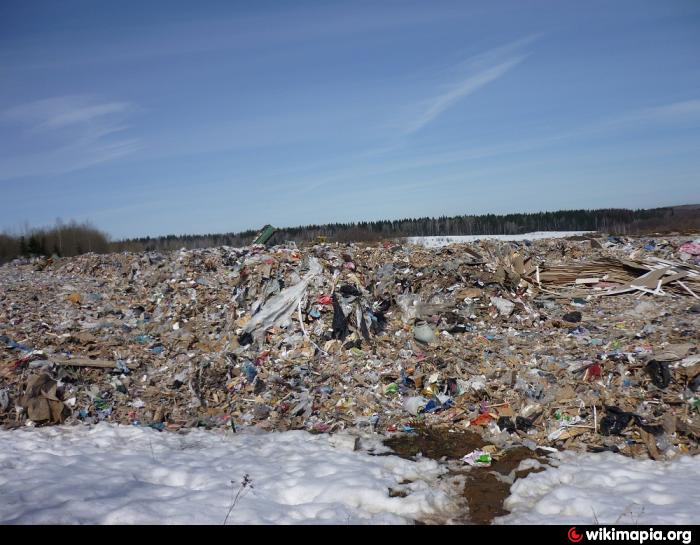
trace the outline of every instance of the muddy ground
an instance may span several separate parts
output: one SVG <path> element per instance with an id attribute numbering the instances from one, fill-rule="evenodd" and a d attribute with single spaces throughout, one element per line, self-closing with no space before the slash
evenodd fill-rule
<path id="1" fill-rule="evenodd" d="M 503 506 L 505 499 L 509 496 L 511 484 L 500 480 L 494 473 L 507 476 L 518 467 L 523 460 L 534 459 L 546 464 L 548 459 L 525 447 L 519 446 L 508 450 L 487 468 L 465 466 L 464 470 L 449 470 L 452 475 L 463 475 L 466 480 L 462 494 L 468 504 L 468 512 L 457 521 L 467 524 L 489 524 L 497 517 L 508 514 Z M 451 432 L 443 429 L 425 428 L 414 433 L 397 435 L 384 441 L 384 444 L 390 448 L 399 456 L 406 459 L 414 459 L 420 453 L 424 457 L 436 460 L 457 460 L 476 449 L 483 447 L 485 443 L 478 433 L 467 431 Z M 534 468 L 514 473 L 516 480 L 535 472 L 543 471 L 545 468 Z"/>

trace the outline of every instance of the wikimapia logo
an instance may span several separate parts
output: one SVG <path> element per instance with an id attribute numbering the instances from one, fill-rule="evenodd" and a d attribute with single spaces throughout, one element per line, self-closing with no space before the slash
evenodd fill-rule
<path id="1" fill-rule="evenodd" d="M 571 527 L 568 532 L 567 535 L 568 538 L 571 542 L 576 543 L 580 542 L 583 538 L 583 534 L 578 534 L 575 527 Z"/>
<path id="2" fill-rule="evenodd" d="M 633 541 L 642 544 L 647 541 L 680 541 L 686 545 L 692 542 L 692 530 L 670 530 L 666 532 L 662 530 L 654 530 L 652 527 L 647 530 L 617 530 L 614 528 L 599 528 L 596 530 L 587 530 L 582 533 L 577 532 L 575 526 L 569 529 L 567 533 L 567 538 L 573 543 L 578 543 L 582 541 L 584 537 L 584 532 L 587 541 Z"/>

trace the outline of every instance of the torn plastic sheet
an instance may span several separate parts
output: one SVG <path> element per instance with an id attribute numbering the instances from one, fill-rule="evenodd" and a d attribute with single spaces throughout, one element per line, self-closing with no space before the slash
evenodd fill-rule
<path id="1" fill-rule="evenodd" d="M 275 326 L 281 326 L 290 320 L 291 315 L 296 308 L 303 297 L 310 282 L 318 275 L 322 272 L 322 266 L 315 257 L 309 258 L 309 271 L 298 283 L 283 290 L 277 295 L 269 299 L 261 310 L 248 322 L 244 328 L 244 334 L 249 334 L 256 338 L 260 338 L 264 333 L 268 329 Z"/>

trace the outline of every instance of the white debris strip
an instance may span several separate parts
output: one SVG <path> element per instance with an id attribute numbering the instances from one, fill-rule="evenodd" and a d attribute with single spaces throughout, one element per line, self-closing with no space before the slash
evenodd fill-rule
<path id="1" fill-rule="evenodd" d="M 543 472 L 530 474 L 524 479 L 516 481 L 504 506 L 511 513 L 494 521 L 499 524 L 661 524 L 685 525 L 697 523 L 700 503 L 700 456 L 681 456 L 669 462 L 638 460 L 612 453 L 586 454 L 564 452 L 556 455 L 553 462 L 558 466 L 548 468 Z"/>
<path id="2" fill-rule="evenodd" d="M 546 231 L 542 232 L 534 232 L 521 234 L 505 235 L 470 235 L 448 236 L 429 236 L 407 237 L 408 243 L 421 245 L 430 248 L 442 247 L 451 244 L 474 242 L 478 240 L 522 241 L 555 238 L 564 238 L 572 236 L 578 236 L 591 233 L 593 231 Z"/>
<path id="3" fill-rule="evenodd" d="M 453 499 L 459 497 L 449 479 L 441 479 L 447 470 L 432 460 L 409 461 L 393 456 L 377 456 L 351 449 L 356 442 L 343 435 L 315 435 L 302 431 L 263 433 L 195 430 L 182 434 L 101 423 L 95 426 L 54 427 L 0 431 L 0 523 L 193 524 L 223 524 L 230 509 L 229 523 L 335 523 L 342 524 L 411 523 L 415 520 L 446 522 L 460 509 Z M 241 485 L 246 474 L 251 484 Z"/>

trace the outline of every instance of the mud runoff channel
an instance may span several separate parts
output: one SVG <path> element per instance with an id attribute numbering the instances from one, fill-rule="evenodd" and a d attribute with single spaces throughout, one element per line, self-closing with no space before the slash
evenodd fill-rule
<path id="1" fill-rule="evenodd" d="M 509 496 L 511 484 L 498 479 L 492 472 L 507 476 L 518 467 L 521 461 L 528 459 L 535 459 L 544 464 L 548 460 L 523 446 L 507 450 L 498 460 L 494 459 L 490 468 L 474 467 L 463 470 L 450 470 L 451 474 L 464 476 L 466 483 L 462 494 L 467 501 L 469 512 L 459 522 L 467 524 L 490 524 L 495 518 L 509 513 L 503 507 L 505 499 Z M 478 433 L 466 431 L 450 432 L 446 430 L 424 428 L 415 433 L 398 435 L 385 440 L 384 444 L 393 450 L 395 454 L 403 458 L 413 460 L 419 452 L 424 457 L 436 460 L 458 460 L 474 450 L 482 447 L 486 444 Z M 522 470 L 514 474 L 516 480 L 535 472 L 543 471 L 544 468 Z"/>

